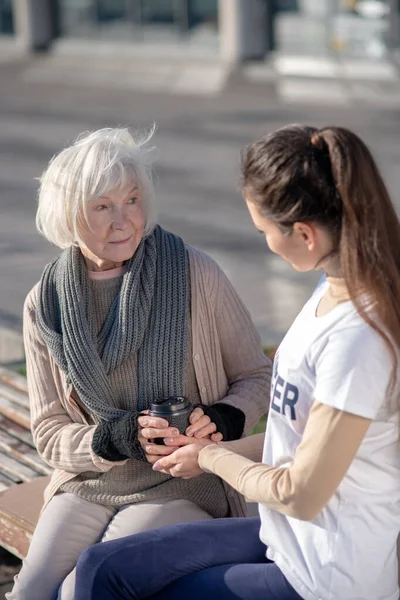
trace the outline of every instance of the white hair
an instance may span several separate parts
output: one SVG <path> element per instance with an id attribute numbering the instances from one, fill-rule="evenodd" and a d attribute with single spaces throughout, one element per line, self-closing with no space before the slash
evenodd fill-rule
<path id="1" fill-rule="evenodd" d="M 155 225 L 154 191 L 152 180 L 152 167 L 155 147 L 145 147 L 156 129 L 154 125 L 145 135 L 134 135 L 126 128 L 106 128 L 91 132 L 86 132 L 77 138 L 74 144 L 66 148 L 52 158 L 47 168 L 40 179 L 40 184 L 36 222 L 38 230 L 47 240 L 61 248 L 79 244 L 81 227 L 87 224 L 87 203 L 127 184 L 133 178 L 141 193 L 145 222 L 144 236 L 150 234 Z"/>

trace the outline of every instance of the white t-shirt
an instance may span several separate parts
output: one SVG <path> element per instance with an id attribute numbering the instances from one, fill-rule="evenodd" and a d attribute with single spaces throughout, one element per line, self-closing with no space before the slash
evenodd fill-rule
<path id="1" fill-rule="evenodd" d="M 313 400 L 373 420 L 357 454 L 339 487 L 327 505 L 313 521 L 307 522 L 285 516 L 260 504 L 261 527 L 260 538 L 268 546 L 267 557 L 276 562 L 290 583 L 305 600 L 398 600 L 396 539 L 400 530 L 400 452 L 398 414 L 391 415 L 386 407 L 385 392 L 391 374 L 392 362 L 389 352 L 378 334 L 363 321 L 350 301 L 340 304 L 325 316 L 316 317 L 316 308 L 330 283 L 324 282 L 317 289 L 297 318 L 281 344 L 275 360 L 271 394 L 271 401 L 262 462 L 275 467 L 288 466 L 293 460 L 302 437 Z"/>

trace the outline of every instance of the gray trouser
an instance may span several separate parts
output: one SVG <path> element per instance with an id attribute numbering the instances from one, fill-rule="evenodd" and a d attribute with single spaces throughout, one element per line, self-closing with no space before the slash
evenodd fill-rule
<path id="1" fill-rule="evenodd" d="M 209 514 L 188 500 L 161 500 L 128 505 L 118 509 L 103 506 L 89 502 L 69 493 L 62 493 L 53 498 L 43 512 L 34 533 L 28 554 L 17 577 L 12 591 L 5 597 L 9 600 L 73 600 L 75 583 L 75 565 L 81 552 L 89 546 L 100 541 L 108 541 L 162 526 L 213 518 Z"/>

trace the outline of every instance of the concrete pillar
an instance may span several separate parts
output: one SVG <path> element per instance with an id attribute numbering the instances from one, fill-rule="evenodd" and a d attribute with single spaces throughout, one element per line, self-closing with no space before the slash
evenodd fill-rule
<path id="1" fill-rule="evenodd" d="M 388 24 L 389 28 L 388 35 L 388 45 L 390 50 L 399 53 L 400 49 L 400 0 L 389 0 L 389 4 L 390 10 Z"/>
<path id="2" fill-rule="evenodd" d="M 50 0 L 13 0 L 13 9 L 16 40 L 19 46 L 28 52 L 35 51 L 47 50 L 54 36 Z"/>
<path id="3" fill-rule="evenodd" d="M 15 39 L 19 46 L 27 51 L 29 48 L 28 38 L 29 26 L 29 12 L 27 9 L 27 0 L 13 0 L 13 15 L 15 35 Z"/>
<path id="4" fill-rule="evenodd" d="M 221 58 L 229 62 L 236 63 L 251 59 L 263 59 L 271 44 L 268 38 L 269 28 L 269 21 L 272 17 L 269 8 L 273 2 L 266 0 L 219 0 L 219 27 Z"/>

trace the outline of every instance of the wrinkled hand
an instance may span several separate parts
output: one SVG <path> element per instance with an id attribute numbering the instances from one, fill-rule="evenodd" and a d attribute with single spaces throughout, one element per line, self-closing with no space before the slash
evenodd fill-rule
<path id="1" fill-rule="evenodd" d="M 155 444 L 154 441 L 157 438 L 167 438 L 171 440 L 181 437 L 178 429 L 169 427 L 168 421 L 164 419 L 156 417 L 151 417 L 146 414 L 138 418 L 138 440 L 143 449 L 147 461 L 152 464 L 156 462 L 161 456 L 165 456 L 171 454 L 181 444 L 171 444 L 168 446 Z M 143 411 L 146 413 L 149 411 Z"/>
<path id="2" fill-rule="evenodd" d="M 203 439 L 210 439 L 214 442 L 222 441 L 223 437 L 220 433 L 216 432 L 216 426 L 200 407 L 196 407 L 192 412 L 189 417 L 190 424 L 186 430 L 185 435 L 180 435 L 178 429 L 170 427 L 167 420 L 156 417 L 151 417 L 147 415 L 148 411 L 143 411 L 143 416 L 138 417 L 138 440 L 143 449 L 146 459 L 149 463 L 153 464 L 162 456 L 166 456 L 170 455 L 179 447 L 194 444 Z M 154 443 L 155 438 L 164 438 L 164 445 L 159 445 Z"/>
<path id="3" fill-rule="evenodd" d="M 184 440 L 186 445 L 177 449 L 173 447 L 173 453 L 158 460 L 153 466 L 153 470 L 167 474 L 174 477 L 179 477 L 183 479 L 188 479 L 196 477 L 203 473 L 198 463 L 199 452 L 206 446 L 215 443 L 208 439 L 203 439 L 194 441 L 185 436 L 179 436 L 181 444 Z M 166 443 L 170 445 L 171 440 L 165 439 Z"/>
<path id="4" fill-rule="evenodd" d="M 209 416 L 205 415 L 203 410 L 199 407 L 196 407 L 189 416 L 190 426 L 186 430 L 186 436 L 195 438 L 196 439 L 203 439 L 208 437 L 215 442 L 220 442 L 223 438 L 222 434 L 218 432 L 215 423 L 212 422 Z"/>

